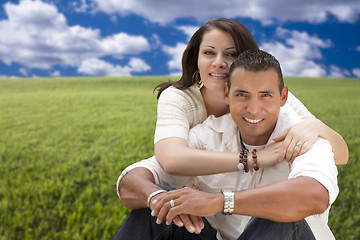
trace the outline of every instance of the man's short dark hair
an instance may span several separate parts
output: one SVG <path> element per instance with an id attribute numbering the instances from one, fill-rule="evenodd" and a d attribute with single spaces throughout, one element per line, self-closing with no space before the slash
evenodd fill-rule
<path id="1" fill-rule="evenodd" d="M 260 50 L 248 50 L 240 54 L 236 60 L 231 65 L 229 73 L 229 77 L 227 81 L 228 87 L 230 90 L 231 82 L 231 78 L 233 71 L 237 68 L 241 67 L 246 71 L 255 72 L 266 71 L 270 69 L 274 69 L 278 74 L 279 86 L 280 94 L 284 86 L 283 76 L 281 69 L 280 64 L 276 58 L 270 54 L 264 51 Z"/>

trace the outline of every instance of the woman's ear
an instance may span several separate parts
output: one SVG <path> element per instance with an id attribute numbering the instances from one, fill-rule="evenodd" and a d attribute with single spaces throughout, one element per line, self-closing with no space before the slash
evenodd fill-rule
<path id="1" fill-rule="evenodd" d="M 286 103 L 288 96 L 288 88 L 285 84 L 284 86 L 281 93 L 281 106 L 284 106 Z"/>

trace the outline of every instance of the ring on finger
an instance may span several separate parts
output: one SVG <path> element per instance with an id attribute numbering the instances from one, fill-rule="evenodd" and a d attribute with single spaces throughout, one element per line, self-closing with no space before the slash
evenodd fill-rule
<path id="1" fill-rule="evenodd" d="M 170 206 L 173 207 L 175 206 L 174 200 L 170 200 Z"/>
<path id="2" fill-rule="evenodd" d="M 301 148 L 302 144 L 299 142 L 294 146 Z"/>

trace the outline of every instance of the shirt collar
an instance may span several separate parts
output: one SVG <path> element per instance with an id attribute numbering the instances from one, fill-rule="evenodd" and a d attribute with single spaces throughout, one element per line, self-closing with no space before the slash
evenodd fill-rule
<path id="1" fill-rule="evenodd" d="M 228 147 L 229 151 L 240 151 L 241 149 L 238 134 L 238 129 L 230 114 L 229 113 L 218 118 L 211 116 L 212 120 L 208 126 L 220 134 L 222 134 L 222 143 Z M 297 114 L 287 103 L 284 107 L 281 107 L 276 125 L 273 132 L 270 137 L 266 145 L 268 145 L 274 142 L 272 138 L 279 135 L 281 133 L 286 129 L 296 124 L 301 121 L 300 117 Z"/>

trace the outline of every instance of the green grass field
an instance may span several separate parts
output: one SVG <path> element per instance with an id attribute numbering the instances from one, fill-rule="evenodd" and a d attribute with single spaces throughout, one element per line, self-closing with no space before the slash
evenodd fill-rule
<path id="1" fill-rule="evenodd" d="M 157 84 L 166 81 L 168 77 L 110 77 L 106 78 L 44 78 L 22 79 L 0 79 L 0 235 L 0 240 L 19 239 L 112 239 L 129 212 L 117 198 L 115 187 L 116 180 L 121 171 L 130 164 L 153 155 L 153 136 L 156 118 L 156 98 L 152 91 Z M 330 212 L 329 224 L 337 239 L 360 239 L 360 159 L 360 113 L 360 82 L 356 79 L 336 79 L 286 78 L 285 82 L 293 93 L 306 105 L 313 114 L 343 135 L 350 149 L 350 160 L 346 166 L 338 166 L 340 193 Z"/>

